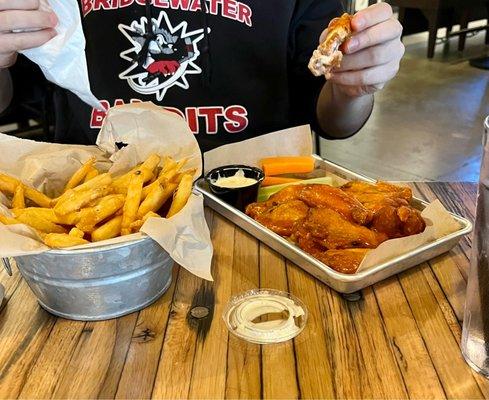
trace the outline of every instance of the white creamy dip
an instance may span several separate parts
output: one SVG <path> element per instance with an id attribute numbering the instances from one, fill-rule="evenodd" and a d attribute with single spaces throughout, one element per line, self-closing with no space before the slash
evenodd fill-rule
<path id="1" fill-rule="evenodd" d="M 256 183 L 258 181 L 255 179 L 246 177 L 243 170 L 239 169 L 235 175 L 227 177 L 220 177 L 212 183 L 215 185 L 224 188 L 237 188 L 250 186 Z"/>

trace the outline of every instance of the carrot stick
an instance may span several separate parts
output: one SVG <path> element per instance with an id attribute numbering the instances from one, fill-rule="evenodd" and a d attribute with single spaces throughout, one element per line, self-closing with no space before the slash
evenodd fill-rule
<path id="1" fill-rule="evenodd" d="M 284 174 L 291 173 L 306 173 L 314 171 L 314 159 L 309 156 L 298 156 L 296 157 L 274 157 L 266 158 L 261 160 L 262 167 L 266 176 L 271 176 Z"/>
<path id="2" fill-rule="evenodd" d="M 276 177 L 270 176 L 266 176 L 262 182 L 261 186 L 263 187 L 281 184 L 291 183 L 300 181 L 301 180 L 296 178 Z"/>

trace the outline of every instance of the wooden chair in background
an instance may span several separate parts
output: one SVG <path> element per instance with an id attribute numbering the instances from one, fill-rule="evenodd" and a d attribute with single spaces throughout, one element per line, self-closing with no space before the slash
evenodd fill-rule
<path id="1" fill-rule="evenodd" d="M 466 39 L 468 23 L 472 20 L 482 18 L 473 11 L 484 6 L 489 14 L 489 0 L 387 0 L 390 4 L 399 8 L 399 19 L 401 23 L 405 22 L 407 8 L 420 10 L 428 22 L 428 30 L 429 36 L 427 54 L 428 58 L 432 58 L 434 54 L 437 37 L 437 32 L 440 27 L 446 26 L 447 30 L 447 38 L 455 35 L 459 36 L 459 42 L 458 47 L 459 51 L 463 51 Z M 454 24 L 459 24 L 461 32 L 451 32 L 452 28 Z M 481 29 L 486 29 L 486 43 L 489 43 L 489 26 Z M 440 18 L 443 12 L 445 16 L 443 26 Z"/>

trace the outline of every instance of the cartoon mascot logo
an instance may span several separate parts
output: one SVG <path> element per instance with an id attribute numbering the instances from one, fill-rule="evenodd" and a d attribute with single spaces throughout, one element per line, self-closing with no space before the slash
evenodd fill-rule
<path id="1" fill-rule="evenodd" d="M 120 24 L 119 29 L 130 42 L 133 47 L 121 53 L 121 58 L 131 62 L 131 66 L 119 75 L 120 79 L 126 80 L 131 88 L 141 94 L 148 95 L 155 94 L 158 101 L 163 99 L 168 89 L 175 86 L 188 90 L 189 86 L 186 74 L 199 74 L 203 71 L 194 62 L 200 55 L 197 44 L 204 36 L 204 29 L 187 32 L 187 22 L 183 22 L 173 28 L 165 11 L 161 11 L 158 19 L 152 18 L 152 35 L 146 18 L 142 17 L 139 21 L 133 21 L 130 26 Z"/>

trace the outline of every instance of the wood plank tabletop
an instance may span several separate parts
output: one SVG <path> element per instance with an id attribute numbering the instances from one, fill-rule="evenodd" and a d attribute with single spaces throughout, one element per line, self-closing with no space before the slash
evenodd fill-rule
<path id="1" fill-rule="evenodd" d="M 466 237 L 452 251 L 363 290 L 361 300 L 349 301 L 219 215 L 206 209 L 215 251 L 213 266 L 214 282 L 206 282 L 175 266 L 172 286 L 158 301 L 141 311 L 118 319 L 101 322 L 78 322 L 56 318 L 43 310 L 17 271 L 10 277 L 0 270 L 0 282 L 6 287 L 6 299 L 0 306 L 0 398 L 310 398 L 489 398 L 489 382 L 471 370 L 464 361 L 459 350 L 471 237 Z M 224 307 L 232 295 L 257 287 L 274 288 L 290 292 L 305 302 L 310 314 L 305 330 L 294 340 L 277 345 L 261 346 L 246 343 L 229 334 L 221 317 Z M 416 196 L 430 200 L 438 197 L 447 208 L 473 220 L 475 208 L 476 186 L 471 184 L 413 183 Z M 207 307 L 211 312 L 207 318 L 195 319 L 188 313 L 195 306 Z"/>

